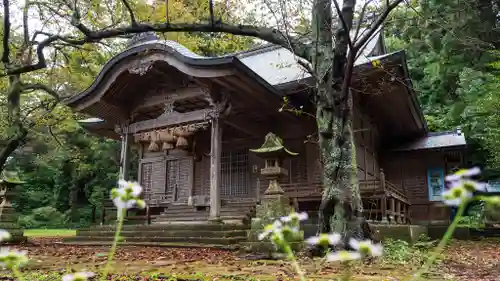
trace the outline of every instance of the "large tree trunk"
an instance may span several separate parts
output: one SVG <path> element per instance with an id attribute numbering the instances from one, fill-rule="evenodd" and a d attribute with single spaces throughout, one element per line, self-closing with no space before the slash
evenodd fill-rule
<path id="1" fill-rule="evenodd" d="M 322 164 L 323 168 L 323 180 L 324 190 L 318 214 L 318 233 L 327 233 L 333 231 L 341 233 L 345 237 L 367 238 L 371 235 L 362 229 L 365 223 L 362 217 L 362 205 L 356 175 L 355 152 L 351 126 L 352 106 L 352 97 L 349 91 L 354 55 L 347 56 L 349 30 L 352 24 L 355 0 L 344 0 L 342 8 L 342 15 L 347 26 L 339 22 L 335 36 L 336 40 L 334 49 L 332 43 L 332 11 L 331 0 L 315 0 L 313 8 L 313 37 L 316 41 L 316 49 L 312 53 L 313 68 L 317 75 L 317 121 Z M 350 76 L 345 79 L 346 72 Z"/>
<path id="2" fill-rule="evenodd" d="M 17 148 L 21 146 L 24 142 L 26 138 L 28 132 L 23 126 L 21 122 L 20 100 L 21 96 L 21 90 L 20 79 L 19 75 L 14 75 L 9 77 L 9 87 L 7 95 L 8 119 L 8 126 L 7 134 L 8 138 L 2 145 L 0 152 L 0 172 L 2 172 L 8 159 Z"/>

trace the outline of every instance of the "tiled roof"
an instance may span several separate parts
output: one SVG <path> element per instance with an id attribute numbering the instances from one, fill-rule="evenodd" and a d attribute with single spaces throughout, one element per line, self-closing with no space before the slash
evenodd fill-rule
<path id="1" fill-rule="evenodd" d="M 152 44 L 164 44 L 183 56 L 200 60 L 214 60 L 222 58 L 236 57 L 245 65 L 261 77 L 271 85 L 275 86 L 305 79 L 311 76 L 298 62 L 294 54 L 287 49 L 273 44 L 268 44 L 248 50 L 217 57 L 209 57 L 196 54 L 177 42 L 169 40 L 160 40 L 156 37 L 152 36 L 145 36 L 143 40 L 129 45 L 128 49 L 143 45 Z M 379 30 L 370 38 L 361 50 L 354 65 L 359 65 L 369 62 L 375 51 L 380 40 L 381 34 Z M 359 29 L 358 38 L 362 36 L 366 29 Z M 355 29 L 350 34 L 353 41 L 355 41 Z"/>
<path id="2" fill-rule="evenodd" d="M 451 147 L 466 146 L 466 140 L 464 134 L 459 131 L 455 131 L 451 132 L 446 132 L 430 133 L 426 136 L 419 139 L 407 145 L 401 147 L 393 150 L 398 151 L 419 150 L 440 148 Z"/>

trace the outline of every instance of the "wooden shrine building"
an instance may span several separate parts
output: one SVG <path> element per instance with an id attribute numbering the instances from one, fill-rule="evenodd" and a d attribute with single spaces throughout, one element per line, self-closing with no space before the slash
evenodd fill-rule
<path id="1" fill-rule="evenodd" d="M 311 78 L 295 60 L 290 52 L 278 46 L 270 45 L 221 57 L 204 57 L 193 53 L 176 42 L 159 40 L 153 35 L 145 34 L 140 38 L 135 38 L 126 49 L 108 62 L 88 89 L 66 100 L 66 105 L 93 118 L 81 121 L 82 126 L 95 134 L 122 141 L 121 172 L 124 176 L 140 182 L 145 189 L 144 198 L 157 215 L 153 222 L 160 223 L 179 221 L 184 222 L 215 219 L 230 221 L 248 218 L 268 184 L 259 174 L 265 162 L 249 150 L 260 147 L 267 133 L 272 132 L 284 140 L 285 147 L 299 154 L 284 160 L 282 164 L 289 172 L 280 182 L 286 196 L 292 198 L 296 208 L 312 212 L 316 211 L 321 195 L 321 168 L 317 144 L 304 141 L 316 133 L 316 121 L 307 114 L 298 115 L 285 110 L 281 112 L 283 97 L 287 96 L 291 106 L 302 107 L 305 112 L 315 113 L 314 105 L 309 98 Z M 466 143 L 461 130 L 439 133 L 429 132 L 409 77 L 404 51 L 386 54 L 380 32 L 366 44 L 355 64 L 353 91 L 354 95 L 354 125 L 358 176 L 367 218 L 372 221 L 399 223 L 423 223 L 448 220 L 448 209 L 440 203 L 445 174 L 464 164 L 463 154 Z M 129 173 L 130 146 L 139 153 L 139 167 L 137 175 Z M 374 66 L 373 61 L 380 62 L 381 67 Z"/>

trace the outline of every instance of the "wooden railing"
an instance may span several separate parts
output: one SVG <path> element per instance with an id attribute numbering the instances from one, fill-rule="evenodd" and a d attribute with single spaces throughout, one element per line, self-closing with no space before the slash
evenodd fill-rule
<path id="1" fill-rule="evenodd" d="M 380 179 L 364 181 L 360 181 L 360 191 L 364 204 L 364 210 L 368 220 L 372 220 L 379 221 L 383 223 L 387 222 L 396 223 L 404 223 L 402 224 L 410 223 L 410 218 L 409 209 L 410 203 L 404 189 L 403 190 L 386 180 L 383 170 L 380 174 Z"/>
<path id="2" fill-rule="evenodd" d="M 409 208 L 410 204 L 406 192 L 395 185 L 385 180 L 382 172 L 382 180 L 363 180 L 359 181 L 360 192 L 364 205 L 364 211 L 368 219 L 376 221 L 403 224 L 410 222 L 409 217 Z M 285 195 L 292 199 L 292 201 L 297 209 L 300 202 L 315 201 L 321 200 L 323 186 L 319 183 L 293 183 L 291 184 L 281 184 L 281 188 L 285 191 Z"/>

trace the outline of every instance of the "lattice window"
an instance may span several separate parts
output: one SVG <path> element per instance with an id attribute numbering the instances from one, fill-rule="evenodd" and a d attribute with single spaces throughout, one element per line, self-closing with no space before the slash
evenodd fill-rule
<path id="1" fill-rule="evenodd" d="M 237 196 L 241 197 L 249 194 L 248 187 L 249 187 L 248 180 L 249 173 L 248 172 L 248 150 L 241 150 L 239 151 L 223 151 L 221 157 L 221 196 L 226 197 L 233 196 Z"/>
<path id="2" fill-rule="evenodd" d="M 152 192 L 152 170 L 153 166 L 152 163 L 143 163 L 141 173 L 142 171 L 141 180 L 141 185 L 142 185 L 144 189 L 144 193 L 143 195 L 146 200 L 149 200 L 149 196 L 151 196 Z"/>
<path id="3" fill-rule="evenodd" d="M 165 194 L 169 199 L 173 200 L 177 199 L 175 197 L 174 189 L 175 191 L 178 182 L 179 174 L 179 164 L 178 160 L 170 160 L 168 161 L 167 162 L 167 183 L 165 187 Z"/>

